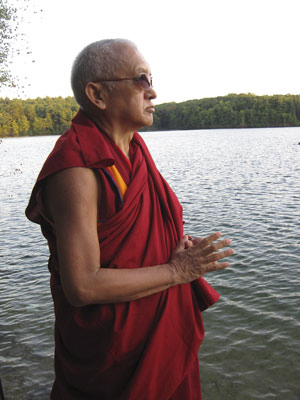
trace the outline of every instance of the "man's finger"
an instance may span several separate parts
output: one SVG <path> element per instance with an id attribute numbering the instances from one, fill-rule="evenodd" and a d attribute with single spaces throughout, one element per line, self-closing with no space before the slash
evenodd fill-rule
<path id="1" fill-rule="evenodd" d="M 214 243 L 202 250 L 202 254 L 205 256 L 210 254 L 218 250 L 228 246 L 232 243 L 231 239 L 224 239 L 220 241 Z"/>
<path id="2" fill-rule="evenodd" d="M 222 236 L 221 232 L 216 232 L 202 239 L 197 243 L 197 247 L 200 248 L 205 248 L 210 245 L 210 244 L 218 239 Z"/>
<path id="3" fill-rule="evenodd" d="M 228 262 L 224 262 L 220 263 L 216 262 L 215 262 L 208 264 L 206 267 L 206 272 L 210 272 L 218 270 L 221 270 L 229 267 L 230 265 L 230 263 Z"/>
<path id="4" fill-rule="evenodd" d="M 205 257 L 205 264 L 213 263 L 214 262 L 220 260 L 229 256 L 235 253 L 233 249 L 229 249 L 221 252 L 215 253 L 214 253 Z"/>

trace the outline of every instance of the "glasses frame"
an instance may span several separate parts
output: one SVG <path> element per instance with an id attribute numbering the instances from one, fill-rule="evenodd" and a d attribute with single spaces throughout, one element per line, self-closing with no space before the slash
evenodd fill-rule
<path id="1" fill-rule="evenodd" d="M 153 87 L 152 82 L 152 76 L 151 74 L 143 73 L 139 75 L 139 76 L 127 78 L 108 79 L 102 80 L 97 80 L 96 82 L 102 83 L 107 82 L 116 82 L 130 80 L 134 81 L 138 83 L 141 89 L 146 90 Z M 143 86 L 143 82 L 147 84 L 147 88 Z"/>

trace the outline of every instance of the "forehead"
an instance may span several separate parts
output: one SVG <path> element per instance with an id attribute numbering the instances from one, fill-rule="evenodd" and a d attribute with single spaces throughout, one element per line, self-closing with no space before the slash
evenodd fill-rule
<path id="1" fill-rule="evenodd" d="M 145 72 L 150 73 L 150 69 L 149 65 L 143 56 L 138 49 L 132 46 L 128 45 L 124 45 L 120 47 L 118 55 L 120 60 L 120 67 L 118 72 L 124 74 L 124 73 L 129 74 L 133 74 L 135 75 L 139 73 Z"/>

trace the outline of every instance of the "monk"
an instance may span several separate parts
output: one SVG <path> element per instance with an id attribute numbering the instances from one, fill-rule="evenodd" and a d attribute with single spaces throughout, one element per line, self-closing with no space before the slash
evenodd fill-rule
<path id="1" fill-rule="evenodd" d="M 83 49 L 74 62 L 71 79 L 74 96 L 80 107 L 68 131 L 61 135 L 43 167 L 34 186 L 26 214 L 30 220 L 41 225 L 42 232 L 48 242 L 50 253 L 49 266 L 55 314 L 55 379 L 51 394 L 52 400 L 199 400 L 201 396 L 198 350 L 204 334 L 201 312 L 217 301 L 219 295 L 202 277 L 208 272 L 224 269 L 230 265 L 223 259 L 233 253 L 233 249 L 223 249 L 231 243 L 229 239 L 220 239 L 221 233 L 217 232 L 201 239 L 193 239 L 183 233 L 182 208 L 177 198 L 158 170 L 142 138 L 136 131 L 152 124 L 156 94 L 153 88 L 150 67 L 133 43 L 123 39 L 97 41 Z"/>

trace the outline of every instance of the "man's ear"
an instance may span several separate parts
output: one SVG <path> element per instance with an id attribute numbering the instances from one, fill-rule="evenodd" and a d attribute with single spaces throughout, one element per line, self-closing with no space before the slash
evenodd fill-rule
<path id="1" fill-rule="evenodd" d="M 88 97 L 92 104 L 101 109 L 101 110 L 105 110 L 106 108 L 105 95 L 105 91 L 104 91 L 102 86 L 100 83 L 88 82 L 85 88 L 85 92 L 87 97 Z"/>

